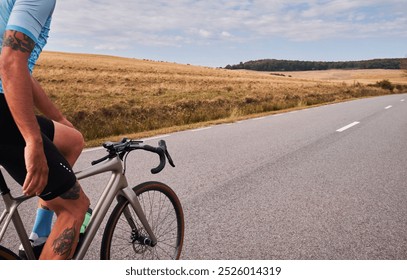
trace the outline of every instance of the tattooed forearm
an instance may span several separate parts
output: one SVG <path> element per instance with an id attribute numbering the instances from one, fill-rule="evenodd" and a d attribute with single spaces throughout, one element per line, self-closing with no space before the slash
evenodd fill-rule
<path id="1" fill-rule="evenodd" d="M 24 53 L 31 53 L 35 45 L 35 43 L 31 38 L 24 34 L 20 32 L 14 31 L 10 32 L 8 32 L 5 36 L 3 42 L 3 47 L 9 47 L 13 49 L 13 50 L 20 51 Z"/>
<path id="2" fill-rule="evenodd" d="M 78 182 L 76 182 L 74 186 L 69 190 L 61 195 L 59 196 L 64 199 L 74 200 L 79 199 L 80 193 L 80 188 L 81 188 Z"/>
<path id="3" fill-rule="evenodd" d="M 71 253 L 75 236 L 75 229 L 73 226 L 72 228 L 68 228 L 63 231 L 58 238 L 55 239 L 52 245 L 53 249 L 53 251 L 57 254 L 61 256 L 69 257 Z"/>

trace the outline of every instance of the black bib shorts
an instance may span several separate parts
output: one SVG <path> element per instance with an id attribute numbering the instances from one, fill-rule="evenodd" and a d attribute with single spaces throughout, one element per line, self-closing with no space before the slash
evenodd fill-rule
<path id="1" fill-rule="evenodd" d="M 53 143 L 54 133 L 54 125 L 52 121 L 42 116 L 36 116 L 42 133 L 44 149 L 49 169 L 49 174 L 48 183 L 44 190 L 39 197 L 45 200 L 50 200 L 55 198 L 66 192 L 76 184 L 76 177 L 70 165 L 56 147 Z M 25 165 L 24 155 L 25 141 L 20 132 L 12 116 L 4 96 L 5 95 L 0 93 L 0 163 L 13 178 L 21 185 L 23 185 L 27 173 Z"/>

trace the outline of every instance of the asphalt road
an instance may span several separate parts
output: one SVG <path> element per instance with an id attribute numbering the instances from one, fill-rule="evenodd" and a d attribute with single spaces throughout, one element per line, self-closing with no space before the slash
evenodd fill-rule
<path id="1" fill-rule="evenodd" d="M 407 259 L 407 94 L 364 99 L 287 113 L 160 136 L 165 139 L 177 168 L 168 167 L 159 175 L 149 175 L 149 169 L 157 164 L 157 159 L 144 152 L 130 154 L 128 166 L 129 183 L 135 184 L 147 180 L 160 180 L 171 186 L 179 196 L 184 208 L 186 225 L 183 259 L 277 259 L 281 260 L 324 259 Z M 82 184 L 94 204 L 108 177 L 104 175 L 90 180 L 84 180 Z M 104 150 L 92 149 L 84 152 L 75 167 L 76 171 L 89 166 L 89 162 L 104 154 Z M 24 206 L 24 219 L 31 223 L 34 201 Z M 99 235 L 86 257 L 92 259 L 98 258 Z M 18 245 L 14 237 L 8 234 L 5 242 Z M 155 144 L 158 139 L 146 139 L 147 143 Z"/>

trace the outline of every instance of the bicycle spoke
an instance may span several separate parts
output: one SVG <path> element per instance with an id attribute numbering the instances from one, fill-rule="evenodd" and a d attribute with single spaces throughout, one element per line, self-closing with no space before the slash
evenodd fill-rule
<path id="1" fill-rule="evenodd" d="M 166 250 L 162 249 L 162 247 L 159 245 L 156 246 L 159 248 L 161 248 L 163 253 L 164 253 L 169 257 L 172 259 L 174 259 L 174 256 L 168 253 Z"/>
<path id="2" fill-rule="evenodd" d="M 168 233 L 169 231 L 174 230 L 178 227 L 176 226 L 174 227 L 170 229 L 171 228 L 167 228 L 173 225 L 172 224 L 176 223 L 177 221 L 177 217 L 174 217 L 172 221 L 166 225 L 167 229 L 165 230 L 167 231 L 161 232 L 157 230 L 157 239 L 159 235 L 160 236 L 164 236 L 163 235 Z M 164 228 L 164 224 L 163 222 L 162 224 L 162 228 Z M 166 229 L 162 229 L 164 230 Z"/>
<path id="3" fill-rule="evenodd" d="M 169 206 L 167 202 L 167 210 L 164 212 L 163 212 L 165 216 L 162 218 L 161 218 L 159 222 L 156 223 L 161 226 L 158 226 L 156 230 L 158 236 L 160 232 L 160 228 L 164 227 L 165 225 L 164 221 L 165 222 L 169 215 L 173 215 L 175 214 L 172 210 L 170 204 Z M 161 217 L 157 217 L 158 220 Z M 176 217 L 175 218 L 176 220 Z"/>
<path id="4" fill-rule="evenodd" d="M 121 259 L 174 259 L 178 258 L 182 247 L 183 230 L 183 218 L 178 211 L 176 207 L 181 207 L 177 198 L 175 198 L 178 204 L 174 204 L 174 195 L 172 191 L 168 191 L 168 187 L 160 183 L 155 183 L 149 186 L 147 182 L 139 193 L 136 191 L 139 202 L 146 218 L 157 239 L 157 243 L 154 247 L 148 246 L 149 236 L 134 210 L 127 201 L 121 201 L 123 205 L 111 214 L 117 217 L 115 221 L 109 221 L 109 226 L 114 228 L 110 235 L 111 242 L 108 249 L 110 258 Z"/>

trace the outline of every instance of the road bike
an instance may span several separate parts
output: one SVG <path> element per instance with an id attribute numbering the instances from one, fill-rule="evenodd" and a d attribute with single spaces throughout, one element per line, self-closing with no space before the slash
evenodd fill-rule
<path id="1" fill-rule="evenodd" d="M 107 142 L 102 145 L 107 150 L 107 155 L 92 162 L 91 166 L 75 173 L 78 180 L 87 178 L 110 171 L 111 176 L 93 210 L 90 222 L 85 232 L 81 237 L 73 258 L 77 260 L 83 259 L 93 240 L 110 207 L 116 198 L 117 203 L 113 209 L 106 223 L 101 243 L 100 254 L 100 259 L 114 259 L 118 260 L 133 259 L 180 259 L 184 236 L 184 217 L 180 200 L 172 189 L 163 183 L 151 181 L 142 183 L 134 187 L 129 186 L 125 175 L 126 167 L 126 160 L 129 153 L 136 150 L 142 150 L 158 154 L 160 161 L 159 165 L 151 170 L 152 174 L 157 174 L 164 169 L 167 161 L 171 166 L 175 167 L 164 140 L 160 140 L 157 147 L 147 145 L 140 141 L 125 138 L 118 142 Z M 13 223 L 16 232 L 26 253 L 27 259 L 32 260 L 36 259 L 23 222 L 18 211 L 20 205 L 34 196 L 23 196 L 13 197 L 0 170 L 0 193 L 6 207 L 0 217 L 0 243 L 3 238 L 10 223 Z M 19 256 L 10 250 L 0 245 L 0 260 L 19 260 Z"/>

